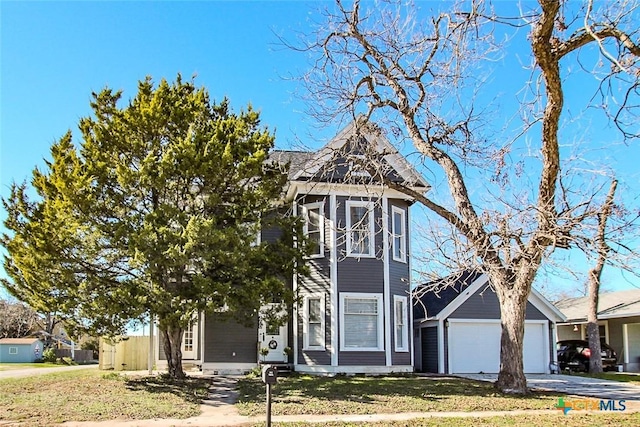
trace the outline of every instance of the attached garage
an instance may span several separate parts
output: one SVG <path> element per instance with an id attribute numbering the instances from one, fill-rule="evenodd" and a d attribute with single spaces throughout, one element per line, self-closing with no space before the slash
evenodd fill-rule
<path id="1" fill-rule="evenodd" d="M 455 279 L 446 278 L 446 287 L 440 288 L 430 283 L 424 292 L 416 291 L 420 298 L 414 301 L 414 324 L 416 369 L 425 372 L 456 374 L 471 373 L 499 373 L 501 329 L 499 303 L 496 295 L 489 283 L 486 275 L 475 272 L 464 272 Z M 555 348 L 555 322 L 564 320 L 562 314 L 549 302 L 534 290 L 530 295 L 526 310 L 525 330 L 523 355 L 525 373 L 549 373 L 549 363 L 556 361 Z"/>

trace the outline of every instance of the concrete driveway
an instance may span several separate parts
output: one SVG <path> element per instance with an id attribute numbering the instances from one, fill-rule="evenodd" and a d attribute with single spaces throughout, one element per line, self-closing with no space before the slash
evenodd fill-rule
<path id="1" fill-rule="evenodd" d="M 529 387 L 533 389 L 548 390 L 569 395 L 588 396 L 603 399 L 624 400 L 640 400 L 640 386 L 632 385 L 628 383 L 571 375 L 526 374 L 527 382 Z M 457 376 L 478 380 L 495 382 L 497 379 L 497 374 L 464 374 Z"/>
<path id="2" fill-rule="evenodd" d="M 9 378 L 17 378 L 33 376 L 46 374 L 56 372 L 73 370 L 90 369 L 98 369 L 98 364 L 93 364 L 91 365 L 86 365 L 64 366 L 57 367 L 39 368 L 12 369 L 0 371 L 0 379 Z"/>

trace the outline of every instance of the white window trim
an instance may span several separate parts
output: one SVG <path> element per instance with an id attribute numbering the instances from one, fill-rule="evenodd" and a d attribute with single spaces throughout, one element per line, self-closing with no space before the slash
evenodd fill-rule
<path id="1" fill-rule="evenodd" d="M 392 228 L 392 254 L 393 260 L 401 262 L 406 263 L 407 258 L 406 243 L 407 237 L 406 228 L 406 211 L 400 207 L 392 206 L 391 224 Z M 401 229 L 399 233 L 395 228 L 395 214 L 400 214 L 401 218 Z M 400 236 L 400 257 L 396 257 L 395 249 L 396 238 Z"/>
<path id="2" fill-rule="evenodd" d="M 304 220 L 303 231 L 306 238 L 308 235 L 308 225 L 309 221 L 308 212 L 309 209 L 318 209 L 319 211 L 320 221 L 319 254 L 312 254 L 307 257 L 310 258 L 324 258 L 325 242 L 325 223 L 324 206 L 324 202 L 315 202 L 313 203 L 309 203 L 302 206 L 302 212 L 304 216 Z"/>
<path id="3" fill-rule="evenodd" d="M 407 309 L 408 299 L 404 296 L 394 295 L 394 303 L 393 307 L 394 317 L 394 346 L 395 352 L 409 352 L 408 339 L 408 316 Z M 404 324 L 402 340 L 404 344 L 401 348 L 398 344 L 398 338 L 396 333 L 398 324 L 397 320 L 396 305 L 398 301 L 402 302 L 402 313 Z"/>
<path id="4" fill-rule="evenodd" d="M 374 208 L 373 203 L 368 201 L 347 201 L 345 213 L 346 219 L 346 242 L 347 256 L 359 258 L 375 258 L 375 253 L 374 249 L 375 245 L 374 241 L 375 237 Z M 369 254 L 352 253 L 352 228 L 350 210 L 351 212 L 351 207 L 366 207 L 368 211 L 368 215 L 367 216 L 369 224 Z"/>
<path id="5" fill-rule="evenodd" d="M 383 295 L 380 293 L 340 293 L 339 303 L 340 317 L 340 351 L 351 351 L 355 352 L 360 351 L 384 351 L 384 338 L 383 315 Z M 378 336 L 378 347 L 346 347 L 345 342 L 345 322 L 344 318 L 345 312 L 345 300 L 350 298 L 359 299 L 376 299 L 378 306 L 377 332 Z"/>
<path id="6" fill-rule="evenodd" d="M 17 355 L 18 353 L 18 347 L 9 347 L 9 354 L 12 355 Z"/>
<path id="7" fill-rule="evenodd" d="M 309 294 L 304 297 L 303 324 L 303 350 L 325 350 L 326 340 L 326 330 L 325 295 L 323 294 L 320 293 L 316 294 Z M 311 299 L 317 299 L 320 298 L 320 321 L 321 335 L 325 344 L 320 346 L 315 346 L 309 345 L 309 306 L 308 301 Z"/>

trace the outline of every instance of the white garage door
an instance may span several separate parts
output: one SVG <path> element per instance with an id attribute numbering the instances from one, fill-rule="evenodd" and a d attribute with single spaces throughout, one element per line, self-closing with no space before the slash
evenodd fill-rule
<path id="1" fill-rule="evenodd" d="M 484 321 L 472 322 L 457 322 L 450 318 L 448 332 L 450 369 L 450 373 L 499 373 L 500 359 L 500 345 L 501 327 L 499 322 L 488 322 Z M 548 357 L 549 351 L 546 324 L 527 322 L 525 326 L 524 351 L 524 367 L 525 373 L 545 373 L 549 362 Z"/>

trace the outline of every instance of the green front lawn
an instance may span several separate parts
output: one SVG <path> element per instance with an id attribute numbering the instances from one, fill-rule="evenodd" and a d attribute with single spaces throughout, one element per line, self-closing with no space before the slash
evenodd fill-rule
<path id="1" fill-rule="evenodd" d="M 626 382 L 637 385 L 640 385 L 640 374 L 636 373 L 620 372 L 605 372 L 597 374 L 581 373 L 577 373 L 573 374 L 587 377 L 596 378 L 615 381 L 622 382 Z"/>
<path id="2" fill-rule="evenodd" d="M 47 426 L 66 421 L 94 421 L 120 419 L 129 420 L 156 418 L 186 418 L 200 414 L 200 401 L 207 396 L 210 380 L 200 379 L 190 379 L 183 381 L 172 381 L 163 377 L 139 378 L 128 379 L 118 374 L 94 370 L 84 370 L 64 371 L 26 378 L 0 379 L 0 420 Z"/>
<path id="3" fill-rule="evenodd" d="M 558 400 L 559 394 L 544 392 L 536 392 L 524 397 L 517 397 L 504 395 L 496 391 L 491 383 L 450 377 L 421 377 L 415 376 L 379 377 L 353 376 L 320 377 L 305 375 L 294 375 L 278 379 L 279 383 L 272 388 L 272 414 L 277 415 L 314 414 L 360 414 L 443 411 L 504 411 L 520 409 L 552 409 Z M 258 415 L 264 413 L 265 387 L 259 379 L 246 378 L 239 382 L 239 401 L 237 406 L 241 415 Z"/>

